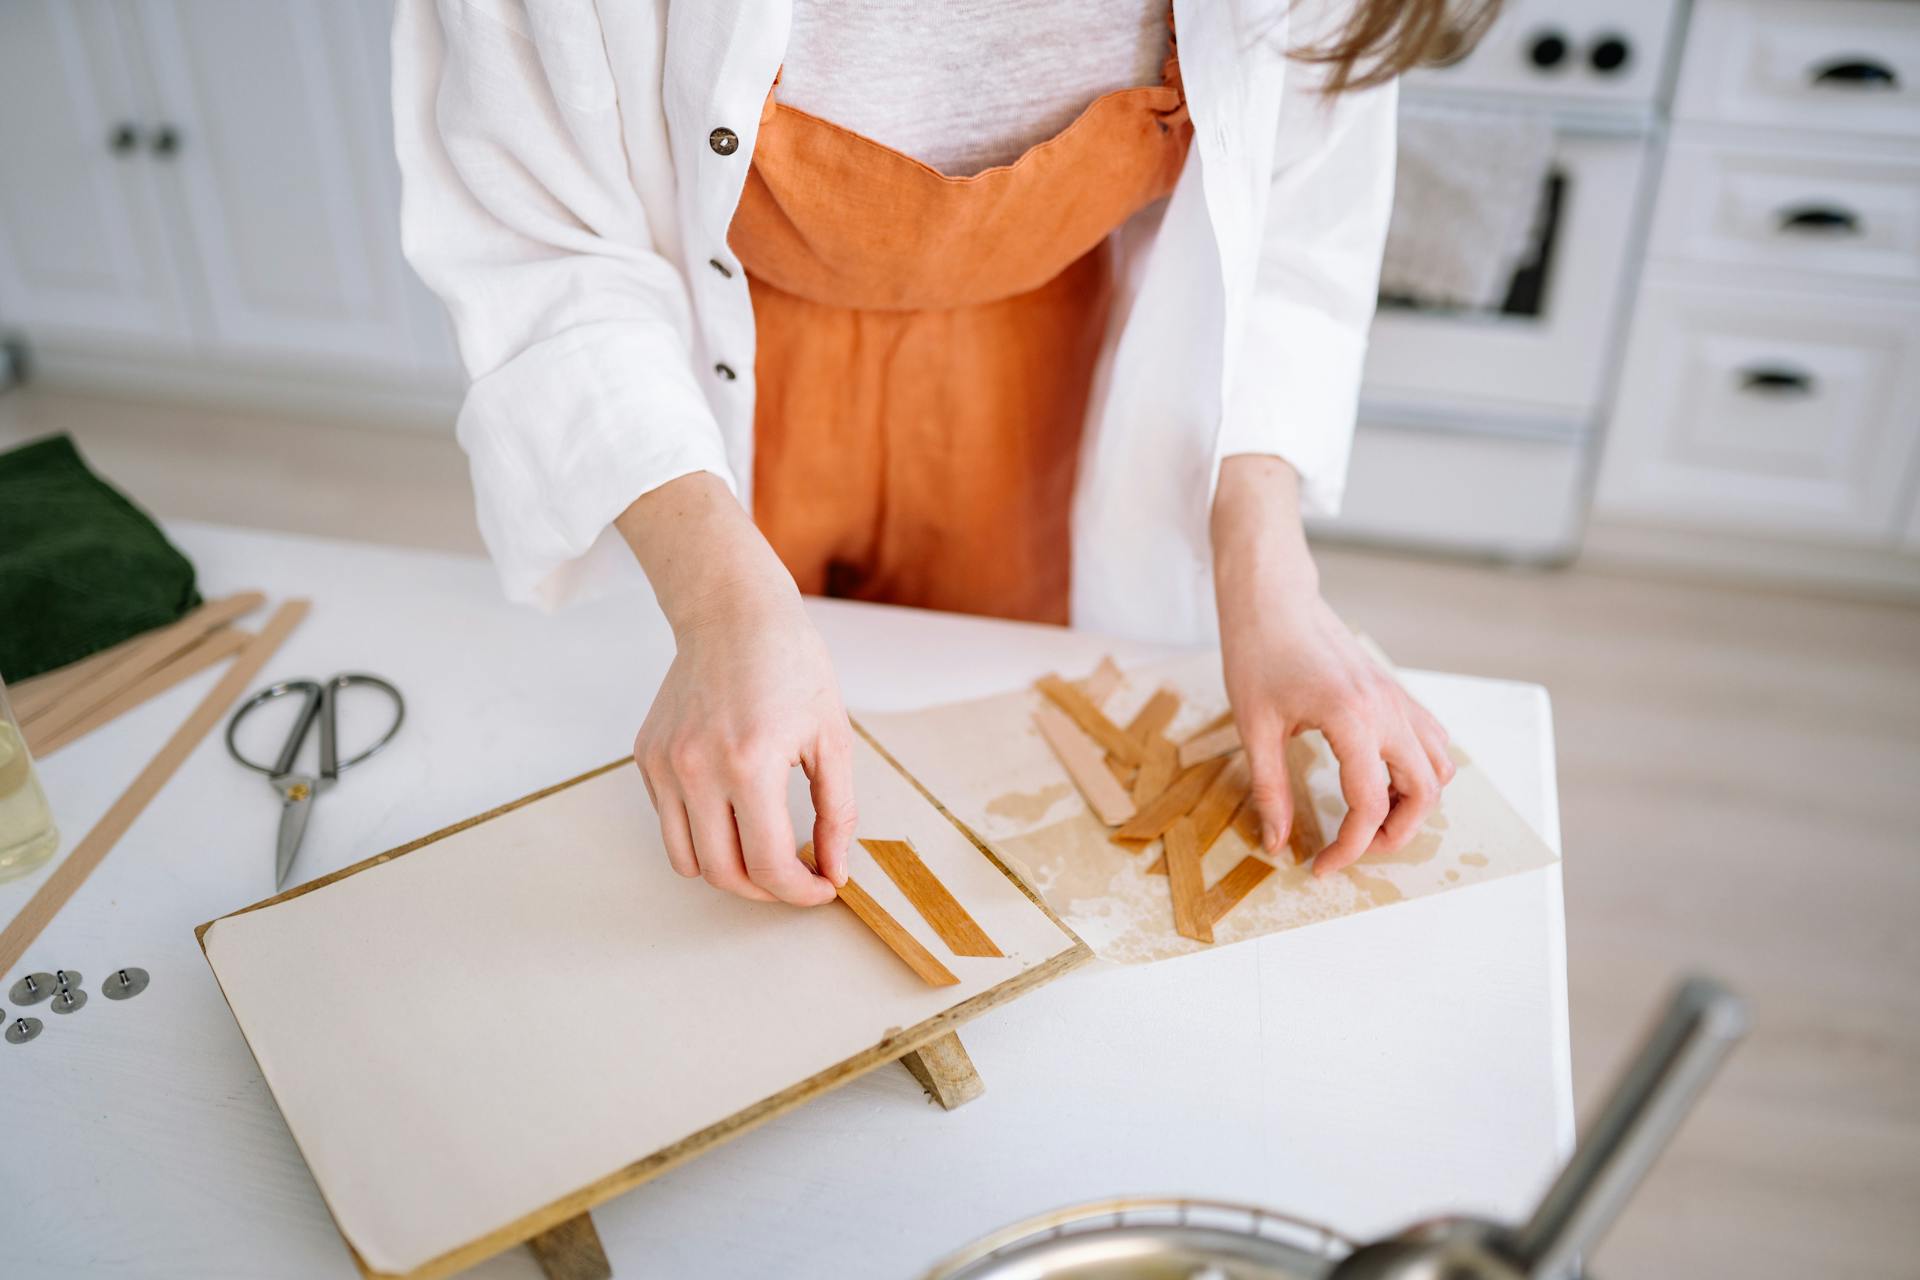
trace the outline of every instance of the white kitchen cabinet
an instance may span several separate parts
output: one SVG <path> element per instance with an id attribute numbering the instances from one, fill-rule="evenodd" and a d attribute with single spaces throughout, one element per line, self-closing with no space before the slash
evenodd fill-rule
<path id="1" fill-rule="evenodd" d="M 144 108 L 135 98 L 127 49 L 112 6 L 51 0 L 9 0 L 0 6 L 0 323 L 35 334 L 179 344 L 187 341 L 186 322 L 143 134 Z"/>
<path id="2" fill-rule="evenodd" d="M 302 402 L 304 388 L 338 405 L 364 389 L 371 398 L 453 404 L 460 376 L 444 315 L 401 258 L 388 88 L 389 0 L 103 0 L 78 6 L 61 0 L 5 0 L 0 18 L 0 325 L 23 334 L 43 367 L 128 388 L 186 389 Z M 118 121 L 128 122 L 134 143 L 116 152 L 109 143 Z"/>

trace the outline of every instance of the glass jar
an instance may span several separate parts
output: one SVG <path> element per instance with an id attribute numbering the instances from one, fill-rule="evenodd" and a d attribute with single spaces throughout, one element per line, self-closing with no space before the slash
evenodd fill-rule
<path id="1" fill-rule="evenodd" d="M 59 835 L 41 787 L 25 739 L 7 700 L 4 683 L 0 683 L 0 882 L 27 874 L 44 864 L 59 847 Z"/>

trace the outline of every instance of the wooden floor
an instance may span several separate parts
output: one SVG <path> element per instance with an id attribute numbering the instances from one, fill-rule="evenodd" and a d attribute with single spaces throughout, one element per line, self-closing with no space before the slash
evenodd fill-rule
<path id="1" fill-rule="evenodd" d="M 1755 1031 L 1603 1249 L 1595 1268 L 1614 1277 L 1878 1278 L 1920 1275 L 1920 844 L 1920 609 L 1633 577 L 1578 568 L 1549 575 L 1329 548 L 1321 556 L 1328 595 L 1403 664 L 1540 681 L 1554 695 L 1560 756 L 1576 1090 L 1583 1114 L 1673 976 L 1697 968 L 1732 980 L 1754 1003 Z M 51 430 L 71 430 L 95 464 L 161 514 L 451 549 L 478 549 L 463 463 L 450 438 L 327 426 L 323 431 L 247 414 L 212 414 L 38 392 L 0 394 L 0 447 Z"/>

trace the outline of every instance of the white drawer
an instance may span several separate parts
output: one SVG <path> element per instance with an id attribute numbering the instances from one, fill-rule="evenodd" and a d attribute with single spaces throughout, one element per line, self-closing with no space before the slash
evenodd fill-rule
<path id="1" fill-rule="evenodd" d="M 1859 541 L 1890 542 L 1898 535 L 1920 434 L 1920 304 L 1658 285 L 1643 290 L 1604 452 L 1598 506 L 1608 512 L 1768 533 L 1821 533 Z"/>
<path id="2" fill-rule="evenodd" d="M 1697 0 L 1690 23 L 1674 113 L 1678 119 L 1849 131 L 1911 137 L 1920 136 L 1920 5 L 1903 0 Z"/>
<path id="3" fill-rule="evenodd" d="M 1876 149 L 1805 151 L 1691 140 L 1682 131 L 1668 147 L 1653 229 L 1652 254 L 1702 263 L 1787 270 L 1891 282 L 1920 283 L 1920 147 L 1882 144 Z"/>

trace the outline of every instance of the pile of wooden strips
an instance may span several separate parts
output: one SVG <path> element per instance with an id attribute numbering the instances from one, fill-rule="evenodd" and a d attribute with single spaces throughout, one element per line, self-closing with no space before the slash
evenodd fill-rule
<path id="1" fill-rule="evenodd" d="M 1111 843 L 1138 856 L 1158 840 L 1163 849 L 1147 872 L 1168 877 L 1175 929 L 1184 936 L 1211 944 L 1213 926 L 1276 870 L 1262 855 L 1260 819 L 1252 799 L 1249 767 L 1229 710 L 1176 744 L 1165 732 L 1180 710 L 1181 696 L 1169 689 L 1158 689 L 1123 728 L 1101 709 L 1122 677 L 1110 658 L 1104 660 L 1091 676 L 1076 683 L 1051 674 L 1036 683 L 1048 702 L 1035 710 L 1035 723 L 1097 818 L 1112 830 Z M 1312 751 L 1296 739 L 1288 744 L 1288 767 L 1295 804 L 1288 848 L 1296 865 L 1314 856 L 1325 841 L 1303 779 Z M 1253 850 L 1210 887 L 1205 884 L 1202 861 L 1221 835 L 1231 827 Z"/>

